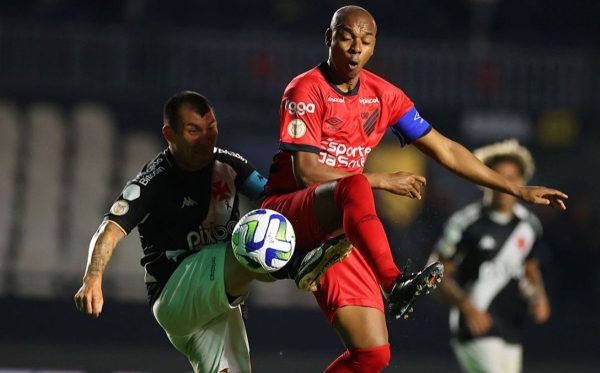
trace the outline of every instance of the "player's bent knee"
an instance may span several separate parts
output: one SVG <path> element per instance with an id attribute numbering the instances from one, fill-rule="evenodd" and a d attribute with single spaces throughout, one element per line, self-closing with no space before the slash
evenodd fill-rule
<path id="1" fill-rule="evenodd" d="M 365 369 L 362 371 L 378 372 L 388 366 L 391 356 L 390 345 L 386 343 L 386 345 L 368 348 L 355 349 L 351 350 L 351 355 L 355 355 L 360 367 Z M 370 368 L 372 370 L 367 370 Z"/>
<path id="2" fill-rule="evenodd" d="M 372 196 L 372 189 L 367 177 L 362 174 L 356 174 L 338 180 L 335 192 L 335 199 L 338 205 L 342 204 L 348 201 L 348 199 L 358 198 L 362 199 L 369 196 Z"/>
<path id="3" fill-rule="evenodd" d="M 387 367 L 391 358 L 390 345 L 385 343 L 385 345 L 367 348 L 353 348 L 346 351 L 339 357 L 326 369 L 325 373 L 344 373 L 348 372 L 357 373 L 378 373 Z"/>

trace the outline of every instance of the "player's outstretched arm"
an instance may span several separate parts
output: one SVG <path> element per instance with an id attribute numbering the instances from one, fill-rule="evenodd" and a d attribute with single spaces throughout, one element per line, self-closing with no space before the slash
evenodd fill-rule
<path id="1" fill-rule="evenodd" d="M 102 278 L 103 273 L 117 244 L 126 236 L 121 228 L 115 224 L 109 221 L 103 221 L 92 238 L 90 244 L 87 264 L 82 286 L 74 297 L 77 309 L 84 313 L 98 317 L 102 311 L 103 305 Z"/>
<path id="2" fill-rule="evenodd" d="M 307 187 L 317 182 L 335 180 L 351 175 L 351 173 L 332 167 L 322 164 L 318 160 L 318 155 L 313 153 L 298 151 L 293 154 L 294 173 L 297 183 L 301 187 Z M 373 189 L 381 189 L 398 195 L 421 199 L 421 191 L 426 183 L 425 177 L 407 172 L 400 171 L 391 173 L 364 173 Z"/>
<path id="3" fill-rule="evenodd" d="M 467 179 L 477 184 L 510 194 L 526 202 L 535 204 L 548 205 L 562 209 L 566 209 L 564 202 L 569 196 L 558 190 L 544 187 L 518 185 L 509 181 L 493 170 L 487 167 L 468 150 L 464 146 L 445 137 L 433 128 L 428 134 L 420 138 L 414 142 L 415 146 L 420 150 L 454 173 Z"/>

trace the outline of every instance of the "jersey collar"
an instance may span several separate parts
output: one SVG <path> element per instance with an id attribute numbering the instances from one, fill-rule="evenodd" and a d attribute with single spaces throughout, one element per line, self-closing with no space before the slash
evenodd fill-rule
<path id="1" fill-rule="evenodd" d="M 324 61 L 318 65 L 318 67 L 320 71 L 329 85 L 339 94 L 343 96 L 354 96 L 358 94 L 358 92 L 360 85 L 360 78 L 359 80 L 354 88 L 348 92 L 344 92 L 341 90 L 333 83 L 327 68 L 328 66 L 326 61 Z"/>

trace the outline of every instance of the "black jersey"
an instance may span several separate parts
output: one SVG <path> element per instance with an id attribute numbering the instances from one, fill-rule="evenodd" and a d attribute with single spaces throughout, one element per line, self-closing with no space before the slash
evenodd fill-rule
<path id="1" fill-rule="evenodd" d="M 250 177 L 257 174 L 253 166 L 240 155 L 223 149 L 215 148 L 214 155 L 209 165 L 198 171 L 185 171 L 176 166 L 172 155 L 167 148 L 143 167 L 141 172 L 127 184 L 105 218 L 117 224 L 128 234 L 137 225 L 143 250 L 142 265 L 145 269 L 145 281 L 148 285 L 149 299 L 151 303 L 155 300 L 163 286 L 182 260 L 189 255 L 200 250 L 206 245 L 229 240 L 240 214 L 238 207 L 239 201 L 238 192 Z"/>
<path id="2" fill-rule="evenodd" d="M 527 314 L 525 299 L 520 292 L 520 285 L 524 279 L 525 262 L 535 256 L 539 248 L 542 229 L 539 220 L 529 211 L 519 204 L 515 204 L 513 216 L 505 215 L 493 211 L 478 202 L 470 205 L 454 214 L 447 223 L 442 237 L 436 245 L 436 250 L 441 259 L 454 261 L 457 267 L 455 279 L 479 310 L 487 310 L 493 319 L 493 327 L 485 336 L 499 336 L 510 342 L 520 342 L 520 330 Z M 450 312 L 450 326 L 452 333 L 458 340 L 465 341 L 473 338 L 457 308 L 453 307 Z"/>

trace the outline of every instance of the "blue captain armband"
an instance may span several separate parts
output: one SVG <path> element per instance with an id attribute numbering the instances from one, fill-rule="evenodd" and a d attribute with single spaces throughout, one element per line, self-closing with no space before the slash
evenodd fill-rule
<path id="1" fill-rule="evenodd" d="M 267 182 L 267 178 L 266 178 L 256 171 L 253 171 L 246 179 L 243 183 L 240 189 L 241 193 L 248 197 L 249 199 L 253 200 L 257 200 L 264 195 L 264 188 Z"/>
<path id="2" fill-rule="evenodd" d="M 402 116 L 396 123 L 391 126 L 392 131 L 400 141 L 402 147 L 403 147 L 418 139 L 428 133 L 432 128 L 428 122 L 420 116 L 415 107 L 412 107 L 409 111 Z"/>

